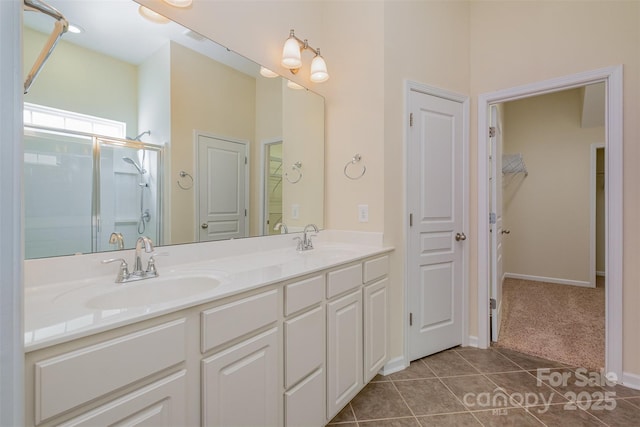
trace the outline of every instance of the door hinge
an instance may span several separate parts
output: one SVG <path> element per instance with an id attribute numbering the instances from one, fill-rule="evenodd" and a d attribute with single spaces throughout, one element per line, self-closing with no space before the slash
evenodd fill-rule
<path id="1" fill-rule="evenodd" d="M 410 213 L 409 218 L 409 226 L 412 227 L 413 225 L 413 215 L 414 214 Z"/>
<path id="2" fill-rule="evenodd" d="M 490 298 L 490 309 L 496 309 L 497 307 L 497 302 L 495 298 Z"/>
<path id="3" fill-rule="evenodd" d="M 489 128 L 489 136 L 490 138 L 495 137 L 496 133 L 496 128 L 492 126 L 490 127 Z"/>
<path id="4" fill-rule="evenodd" d="M 409 122 L 411 128 L 413 125 L 413 113 L 410 113 Z"/>
<path id="5" fill-rule="evenodd" d="M 247 209 L 245 209 L 244 211 L 244 215 L 246 218 L 247 214 Z"/>
<path id="6" fill-rule="evenodd" d="M 492 212 L 490 212 L 489 215 L 489 223 L 492 224 L 496 224 L 496 213 Z"/>
<path id="7" fill-rule="evenodd" d="M 244 164 L 247 165 L 248 164 L 248 160 L 246 156 L 245 156 L 244 160 Z"/>
<path id="8" fill-rule="evenodd" d="M 412 326 L 413 322 L 413 314 L 411 313 L 409 313 L 409 326 Z"/>

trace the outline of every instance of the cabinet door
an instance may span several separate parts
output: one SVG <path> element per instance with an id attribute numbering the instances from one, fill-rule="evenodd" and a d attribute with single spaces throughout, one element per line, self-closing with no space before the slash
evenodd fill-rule
<path id="1" fill-rule="evenodd" d="M 359 289 L 354 292 L 327 304 L 327 418 L 330 419 L 354 397 L 363 385 L 362 365 L 362 349 L 363 345 L 362 336 L 362 291 Z"/>
<path id="2" fill-rule="evenodd" d="M 203 418 L 203 425 L 210 426 L 271 426 L 278 425 L 279 411 L 281 396 L 278 379 L 279 370 L 278 365 L 278 329 L 274 328 L 203 360 L 202 365 L 202 374 L 203 394 L 202 398 Z"/>
<path id="3" fill-rule="evenodd" d="M 364 364 L 364 383 L 368 383 L 384 365 L 387 360 L 387 354 L 388 332 L 387 326 L 388 316 L 388 278 L 384 279 L 364 287 Z"/>
<path id="4" fill-rule="evenodd" d="M 323 365 L 325 357 L 325 341 L 324 343 L 325 319 L 324 308 L 322 306 L 288 320 L 284 322 L 284 342 L 285 346 L 284 357 L 285 370 L 284 381 L 284 388 L 288 389 L 310 373 Z"/>

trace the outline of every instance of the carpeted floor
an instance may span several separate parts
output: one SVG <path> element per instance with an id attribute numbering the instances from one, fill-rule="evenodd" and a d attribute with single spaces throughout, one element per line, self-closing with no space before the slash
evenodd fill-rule
<path id="1" fill-rule="evenodd" d="M 596 288 L 589 288 L 513 279 L 506 279 L 503 286 L 502 317 L 498 346 L 572 365 L 593 369 L 604 367 L 605 344 L 605 302 L 604 281 L 600 279 Z"/>

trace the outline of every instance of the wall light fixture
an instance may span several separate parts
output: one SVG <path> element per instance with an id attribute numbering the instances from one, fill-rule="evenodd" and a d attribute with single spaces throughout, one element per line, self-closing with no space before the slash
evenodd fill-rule
<path id="1" fill-rule="evenodd" d="M 298 72 L 302 65 L 301 52 L 308 49 L 315 54 L 311 64 L 311 71 L 310 80 L 316 83 L 320 83 L 329 79 L 326 63 L 320 52 L 320 49 L 315 49 L 309 45 L 307 40 L 302 40 L 296 36 L 292 28 L 289 37 L 284 44 L 281 64 L 288 69 L 294 74 Z"/>

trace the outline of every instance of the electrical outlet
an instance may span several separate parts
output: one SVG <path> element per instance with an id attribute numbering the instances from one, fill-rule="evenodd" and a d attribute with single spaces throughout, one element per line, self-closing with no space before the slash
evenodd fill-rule
<path id="1" fill-rule="evenodd" d="M 362 205 L 358 205 L 358 218 L 359 222 L 368 222 L 369 218 L 368 205 L 364 204 L 360 204 Z"/>
<path id="2" fill-rule="evenodd" d="M 299 220 L 299 210 L 300 208 L 299 204 L 292 204 L 291 207 L 291 219 L 297 220 L 298 218 Z"/>

